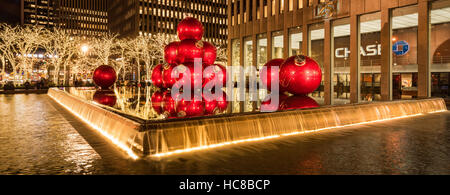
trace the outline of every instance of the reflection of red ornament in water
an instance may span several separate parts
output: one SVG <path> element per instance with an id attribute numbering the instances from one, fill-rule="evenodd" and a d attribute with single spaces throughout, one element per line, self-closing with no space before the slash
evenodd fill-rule
<path id="1" fill-rule="evenodd" d="M 205 72 L 204 70 L 205 77 L 204 75 L 205 79 L 203 84 L 203 88 L 204 87 L 210 82 L 215 79 L 216 74 L 218 77 L 218 81 L 216 82 L 222 83 L 222 87 L 226 87 L 227 82 L 226 77 L 227 71 L 225 67 L 221 65 L 217 64 L 213 64 L 215 65 L 210 65 L 205 67 Z"/>
<path id="2" fill-rule="evenodd" d="M 182 99 L 178 102 L 177 109 L 177 117 L 181 117 L 179 118 L 186 117 L 194 117 L 203 116 L 205 113 L 204 103 L 201 99 L 200 101 L 194 99 L 193 95 L 191 99 L 192 100 L 188 100 Z"/>
<path id="3" fill-rule="evenodd" d="M 267 100 L 263 101 L 261 105 L 261 111 L 264 112 L 273 112 L 277 111 L 281 109 L 281 105 L 285 100 L 289 98 L 290 97 L 284 94 L 280 94 L 279 96 L 279 100 L 278 104 L 276 104 L 272 105 L 272 99 L 268 99 L 269 97 L 269 96 L 265 98 L 269 100 Z"/>
<path id="4" fill-rule="evenodd" d="M 152 106 L 156 113 L 161 114 L 163 113 L 163 108 L 162 101 L 163 103 L 164 94 L 158 91 L 154 93 L 151 98 Z"/>
<path id="5" fill-rule="evenodd" d="M 153 85 L 159 88 L 163 88 L 163 76 L 162 69 L 163 71 L 163 66 L 164 65 L 160 64 L 156 66 L 155 66 L 152 71 L 151 78 L 151 82 L 152 80 Z"/>
<path id="6" fill-rule="evenodd" d="M 113 85 L 116 81 L 117 77 L 116 72 L 113 67 L 106 65 L 102 65 L 95 70 L 93 74 L 93 79 L 95 83 L 103 89 L 107 89 Z"/>
<path id="7" fill-rule="evenodd" d="M 263 84 L 264 85 L 266 86 L 268 90 L 271 90 L 272 88 L 272 83 L 275 82 L 279 82 L 279 72 L 272 72 L 272 67 L 274 67 L 278 66 L 279 70 L 281 69 L 281 66 L 285 60 L 283 59 L 274 59 L 265 64 L 263 69 L 261 69 L 260 73 L 260 77 Z M 281 92 L 285 92 L 286 90 L 280 84 L 279 86 L 279 91 Z"/>
<path id="8" fill-rule="evenodd" d="M 191 17 L 187 17 L 178 24 L 177 30 L 178 36 L 180 40 L 190 39 L 201 40 L 203 36 L 204 30 L 204 28 L 201 22 L 196 19 Z"/>
<path id="9" fill-rule="evenodd" d="M 315 100 L 310 97 L 306 96 L 291 96 L 280 104 L 280 110 L 286 110 L 299 109 L 303 109 L 316 108 L 320 106 Z"/>
<path id="10" fill-rule="evenodd" d="M 201 41 L 193 39 L 187 39 L 182 41 L 181 41 L 178 48 L 178 57 L 179 63 L 184 64 L 182 63 L 193 62 L 197 58 L 203 59 L 204 55 L 204 51 L 203 50 L 204 46 L 203 41 Z"/>
<path id="11" fill-rule="evenodd" d="M 164 51 L 165 53 L 164 57 L 166 62 L 170 64 L 174 64 L 179 63 L 178 58 L 177 60 L 178 54 L 179 42 L 172 42 L 166 46 Z"/>
<path id="12" fill-rule="evenodd" d="M 204 46 L 204 48 L 203 46 L 204 52 L 203 63 L 209 65 L 214 64 L 215 60 L 216 62 L 217 54 L 217 50 L 215 46 L 208 42 L 203 42 Z"/>
<path id="13" fill-rule="evenodd" d="M 297 95 L 303 95 L 308 94 L 313 92 L 320 86 L 322 78 L 322 72 L 320 66 L 312 59 L 306 56 L 300 55 L 288 58 L 283 64 L 280 71 L 280 85 L 285 88 L 291 93 Z"/>
<path id="14" fill-rule="evenodd" d="M 96 91 L 93 97 L 93 100 L 98 103 L 104 105 L 112 107 L 114 107 L 116 103 L 117 99 L 116 95 L 115 95 L 114 91 Z"/>

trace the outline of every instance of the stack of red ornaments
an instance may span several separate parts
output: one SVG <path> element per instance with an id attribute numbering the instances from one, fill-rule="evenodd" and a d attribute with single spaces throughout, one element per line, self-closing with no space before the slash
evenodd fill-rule
<path id="1" fill-rule="evenodd" d="M 152 98 L 154 104 L 154 109 L 159 113 L 164 113 L 170 117 L 186 117 L 201 116 L 205 114 L 211 114 L 226 110 L 227 105 L 222 105 L 227 101 L 221 102 L 222 106 L 219 106 L 219 102 L 215 100 L 207 100 L 203 97 L 203 101 L 185 101 L 181 99 L 173 99 L 169 90 L 177 83 L 183 86 L 187 85 L 185 76 L 190 77 L 190 82 L 191 90 L 197 89 L 201 89 L 207 85 L 211 81 L 221 82 L 225 87 L 226 83 L 226 70 L 224 66 L 215 64 L 217 56 L 217 48 L 209 42 L 202 41 L 204 30 L 202 23 L 196 19 L 191 17 L 187 17 L 179 23 L 177 31 L 180 41 L 168 44 L 165 48 L 165 63 L 155 66 L 152 70 L 151 78 L 153 85 L 161 89 L 163 92 L 154 94 Z M 188 70 L 190 74 L 180 74 L 179 78 L 173 77 L 172 73 L 179 66 L 183 67 Z M 201 67 L 196 71 L 194 64 L 195 59 L 202 59 Z"/>

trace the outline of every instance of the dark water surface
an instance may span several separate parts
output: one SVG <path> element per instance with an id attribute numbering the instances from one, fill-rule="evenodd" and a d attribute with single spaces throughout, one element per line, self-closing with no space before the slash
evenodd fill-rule
<path id="1" fill-rule="evenodd" d="M 169 157 L 162 159 L 149 159 L 133 161 L 107 141 L 57 104 L 46 95 L 0 95 L 0 174 L 450 174 L 450 112 L 442 113 L 359 126 L 315 134 L 295 136 L 255 143 L 249 143 Z"/>

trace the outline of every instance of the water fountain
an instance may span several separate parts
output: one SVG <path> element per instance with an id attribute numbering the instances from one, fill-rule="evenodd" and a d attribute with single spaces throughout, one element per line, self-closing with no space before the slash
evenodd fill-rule
<path id="1" fill-rule="evenodd" d="M 331 106 L 315 108 L 307 97 L 286 98 L 286 103 L 281 103 L 280 111 L 271 113 L 260 113 L 261 102 L 257 103 L 255 107 L 246 112 L 242 111 L 236 112 L 233 108 L 233 102 L 229 103 L 226 111 L 207 115 L 192 117 L 168 117 L 155 111 L 152 106 L 151 95 L 158 90 L 152 87 L 143 88 L 115 88 L 114 92 L 117 102 L 113 105 L 102 105 L 94 100 L 96 92 L 95 88 L 68 88 L 63 90 L 54 88 L 49 90 L 48 95 L 68 110 L 98 131 L 134 158 L 145 156 L 161 157 L 174 154 L 212 148 L 245 142 L 276 138 L 363 124 L 416 116 L 431 113 L 447 111 L 444 99 L 428 99 L 404 101 L 368 103 L 337 106 Z M 309 102 L 302 107 L 301 102 Z M 245 102 L 240 102 L 245 105 L 252 105 Z M 290 109 L 289 104 L 296 105 Z"/>

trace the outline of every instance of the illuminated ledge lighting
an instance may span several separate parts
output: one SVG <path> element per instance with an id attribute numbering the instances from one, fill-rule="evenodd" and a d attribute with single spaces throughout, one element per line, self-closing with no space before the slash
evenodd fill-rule
<path id="1" fill-rule="evenodd" d="M 342 128 L 356 126 L 360 125 L 369 124 L 394 120 L 420 116 L 425 115 L 422 113 L 419 114 L 407 115 L 406 116 L 396 117 L 388 119 L 377 120 L 373 121 L 357 123 L 353 124 L 338 126 L 330 127 L 319 129 L 314 130 L 300 131 L 289 133 L 278 135 L 270 136 L 255 138 L 246 139 L 222 143 L 190 148 L 186 149 L 176 150 L 175 151 L 162 153 L 151 155 L 151 157 L 159 158 L 179 154 L 197 151 L 217 148 L 232 145 L 243 143 L 254 142 L 279 138 L 289 136 L 305 134 L 320 132 L 322 131 Z M 440 110 L 438 111 L 428 112 L 428 114 L 439 113 L 445 112 L 448 110 Z"/>
<path id="2" fill-rule="evenodd" d="M 115 145 L 126 152 L 133 160 L 135 160 L 139 159 L 139 156 L 134 153 L 131 149 L 124 144 L 120 142 L 120 141 L 109 134 L 107 132 L 96 125 L 90 122 L 85 118 L 78 114 L 58 100 L 49 93 L 48 95 L 55 101 L 60 105 L 87 124 L 98 132 L 113 143 Z"/>

